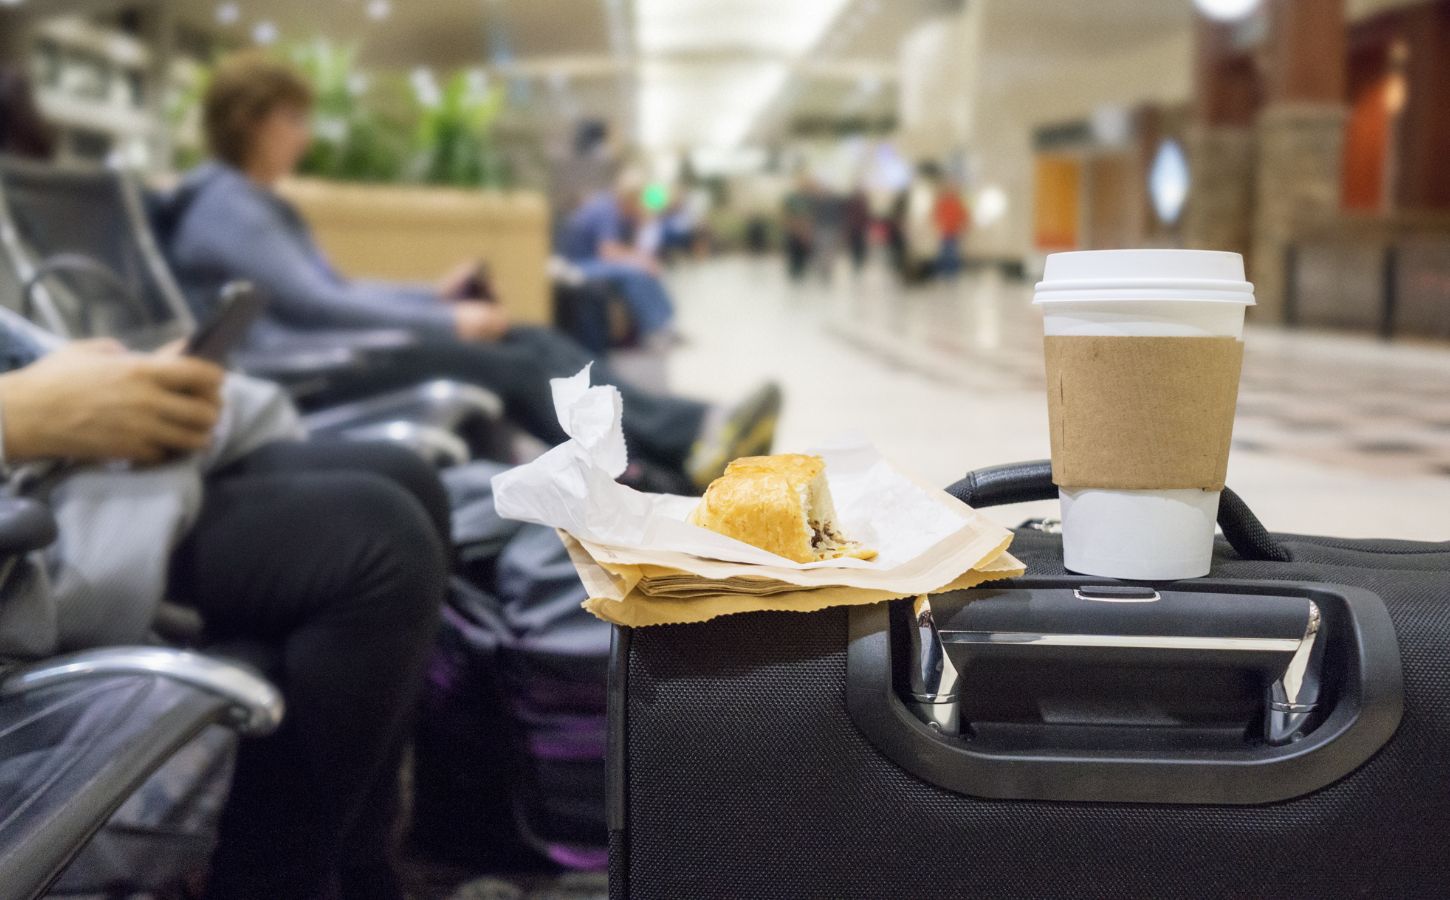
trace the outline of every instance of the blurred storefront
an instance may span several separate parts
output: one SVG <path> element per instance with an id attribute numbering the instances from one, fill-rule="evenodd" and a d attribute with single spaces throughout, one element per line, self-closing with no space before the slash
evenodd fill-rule
<path id="1" fill-rule="evenodd" d="M 1258 319 L 1436 337 L 1450 336 L 1450 314 L 1438 298 L 1450 279 L 1450 170 L 1440 161 L 1450 138 L 1450 7 L 1445 0 L 1278 0 L 1187 3 L 1106 2 L 1069 10 L 1045 0 L 979 0 L 948 24 L 931 24 L 955 50 L 955 69 L 939 69 L 930 56 L 903 54 L 903 83 L 954 77 L 971 87 L 953 108 L 903 104 L 903 132 L 921 152 L 966 155 L 974 191 L 1008 198 L 1004 214 L 976 229 L 971 248 L 980 257 L 1025 261 L 1030 272 L 1047 251 L 1132 246 L 1188 246 L 1238 250 L 1248 256 L 1259 293 Z M 937 83 L 916 93 L 943 98 L 949 94 Z"/>

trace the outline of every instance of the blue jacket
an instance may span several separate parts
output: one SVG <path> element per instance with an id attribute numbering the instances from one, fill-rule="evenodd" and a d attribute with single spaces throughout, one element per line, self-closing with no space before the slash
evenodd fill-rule
<path id="1" fill-rule="evenodd" d="M 268 317 L 253 334 L 265 340 L 269 323 L 276 330 L 395 328 L 409 330 L 425 338 L 451 338 L 454 334 L 454 313 L 427 287 L 348 280 L 332 269 L 313 240 L 308 226 L 290 203 L 229 166 L 212 161 L 190 172 L 177 192 L 186 199 L 173 230 L 167 250 L 178 279 L 198 317 L 204 320 L 222 285 L 236 279 L 248 280 L 271 297 Z"/>

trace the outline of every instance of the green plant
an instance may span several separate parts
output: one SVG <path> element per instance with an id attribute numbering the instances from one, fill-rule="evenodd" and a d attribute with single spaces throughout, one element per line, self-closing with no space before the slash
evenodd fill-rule
<path id="1" fill-rule="evenodd" d="M 315 140 L 299 169 L 304 174 L 344 180 L 391 182 L 401 179 L 410 149 L 406 136 L 412 128 L 407 112 L 371 102 L 373 94 L 385 88 L 360 74 L 355 65 L 356 48 L 336 46 L 321 39 L 292 47 L 288 58 L 311 80 L 316 98 L 314 117 Z"/>
<path id="2" fill-rule="evenodd" d="M 460 72 L 451 76 L 434 96 L 420 98 L 420 119 L 416 132 L 414 161 L 410 174 L 420 181 L 431 184 L 495 187 L 503 186 L 507 180 L 506 164 L 491 140 L 491 127 L 504 109 L 503 92 L 498 86 L 489 84 L 476 74 Z"/>
<path id="3" fill-rule="evenodd" d="M 487 82 L 480 72 L 457 72 L 448 78 L 440 90 L 422 71 L 411 81 L 398 73 L 370 75 L 357 68 L 357 49 L 318 39 L 289 47 L 284 56 L 308 78 L 315 92 L 314 141 L 299 168 L 301 174 L 337 180 L 380 182 L 412 182 L 469 187 L 503 187 L 510 183 L 510 170 L 491 133 L 505 106 L 503 90 Z M 168 112 L 174 132 L 192 131 L 210 71 L 201 66 L 189 90 L 179 94 Z M 193 140 L 182 149 L 192 149 Z"/>

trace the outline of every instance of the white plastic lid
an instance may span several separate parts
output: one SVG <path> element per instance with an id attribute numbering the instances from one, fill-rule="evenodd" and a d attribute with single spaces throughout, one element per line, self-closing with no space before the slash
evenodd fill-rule
<path id="1" fill-rule="evenodd" d="M 1246 280 L 1242 255 L 1232 252 L 1173 249 L 1079 251 L 1050 254 L 1046 259 L 1043 281 L 1037 282 L 1034 302 L 1126 300 L 1183 300 L 1228 302 L 1246 305 L 1254 305 L 1253 286 Z"/>

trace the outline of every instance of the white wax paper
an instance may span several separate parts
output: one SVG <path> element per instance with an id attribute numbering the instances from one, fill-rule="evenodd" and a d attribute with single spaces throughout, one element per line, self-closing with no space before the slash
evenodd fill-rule
<path id="1" fill-rule="evenodd" d="M 558 420 L 570 439 L 533 461 L 494 477 L 496 510 L 504 517 L 556 527 L 583 541 L 657 557 L 661 553 L 680 553 L 707 559 L 791 569 L 866 569 L 881 574 L 906 566 L 950 538 L 974 540 L 986 524 L 969 508 L 929 493 L 886 461 L 873 446 L 859 438 L 846 438 L 811 451 L 822 455 L 842 532 L 879 553 L 874 560 L 843 559 L 801 564 L 686 522 L 698 498 L 642 493 L 614 481 L 626 469 L 627 453 L 621 422 L 622 398 L 614 386 L 589 386 L 589 367 L 574 376 L 551 382 Z"/>

